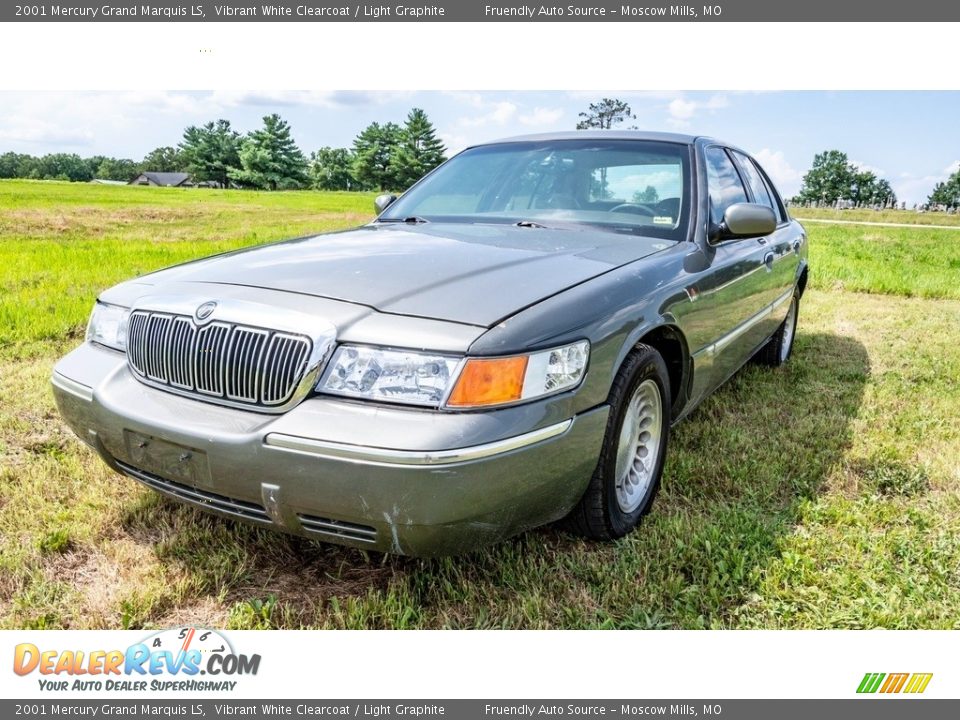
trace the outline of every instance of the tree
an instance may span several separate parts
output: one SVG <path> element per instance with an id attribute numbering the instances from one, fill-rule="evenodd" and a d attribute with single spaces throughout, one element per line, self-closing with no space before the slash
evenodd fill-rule
<path id="1" fill-rule="evenodd" d="M 938 182 L 935 186 L 932 192 L 928 197 L 927 203 L 931 205 L 943 205 L 949 208 L 953 208 L 960 207 L 960 168 L 944 182 Z"/>
<path id="2" fill-rule="evenodd" d="M 445 147 L 437 135 L 434 127 L 423 110 L 419 108 L 414 108 L 409 112 L 404 126 L 399 136 L 399 140 L 389 161 L 397 189 L 406 189 L 445 160 Z"/>
<path id="3" fill-rule="evenodd" d="M 177 148 L 167 146 L 156 148 L 146 155 L 141 163 L 143 171 L 158 172 L 181 172 L 185 170 L 185 164 L 181 155 Z"/>
<path id="4" fill-rule="evenodd" d="M 581 119 L 576 126 L 576 130 L 597 129 L 610 129 L 628 120 L 636 119 L 629 105 L 624 101 L 618 99 L 604 98 L 599 102 L 590 104 L 587 112 L 578 113 Z"/>
<path id="5" fill-rule="evenodd" d="M 108 159 L 106 156 L 97 155 L 83 159 L 94 178 L 102 177 L 98 173 L 99 167 L 104 161 Z"/>
<path id="6" fill-rule="evenodd" d="M 239 152 L 240 167 L 228 170 L 229 177 L 242 185 L 269 190 L 300 188 L 309 183 L 306 159 L 292 138 L 289 124 L 276 113 L 263 117 L 263 127 L 250 133 L 242 142 Z"/>
<path id="7" fill-rule="evenodd" d="M 654 204 L 658 203 L 660 198 L 657 190 L 653 185 L 649 185 L 642 191 L 635 191 L 632 201 L 633 203 Z"/>
<path id="8" fill-rule="evenodd" d="M 869 171 L 859 171 L 853 173 L 852 179 L 849 191 L 845 199 L 851 200 L 856 205 L 873 203 L 871 202 L 876 190 L 878 179 L 874 173 Z"/>
<path id="9" fill-rule="evenodd" d="M 854 181 L 856 170 L 849 162 L 846 154 L 838 150 L 829 150 L 815 155 L 811 170 L 804 175 L 801 189 L 796 199 L 800 202 L 822 202 L 833 205 L 838 199 L 849 199 Z"/>
<path id="10" fill-rule="evenodd" d="M 850 201 L 858 205 L 888 205 L 896 203 L 896 195 L 887 179 L 877 177 L 874 172 L 862 169 L 848 161 L 846 153 L 836 150 L 830 150 L 815 155 L 812 168 L 804 177 L 800 192 L 794 199 L 799 202 L 834 204 L 839 200 Z"/>
<path id="11" fill-rule="evenodd" d="M 355 188 L 357 184 L 352 175 L 353 153 L 348 148 L 341 148 L 323 147 L 310 155 L 310 171 L 312 187 L 322 190 L 348 190 Z"/>
<path id="12" fill-rule="evenodd" d="M 88 181 L 93 178 L 93 174 L 86 162 L 79 155 L 66 153 L 54 153 L 46 155 L 39 159 L 36 170 L 38 177 L 44 179 L 54 179 L 74 181 Z"/>
<path id="13" fill-rule="evenodd" d="M 23 155 L 13 152 L 7 152 L 0 156 L 0 178 L 8 179 L 22 177 L 20 171 L 26 160 L 31 157 L 27 155 Z"/>
<path id="14" fill-rule="evenodd" d="M 875 183 L 870 203 L 873 204 L 887 206 L 894 206 L 897 202 L 897 197 L 891 185 L 886 179 L 880 178 Z"/>
<path id="15" fill-rule="evenodd" d="M 192 126 L 186 128 L 179 146 L 185 168 L 199 181 L 213 181 L 224 187 L 228 185 L 230 168 L 241 168 L 239 153 L 241 141 L 241 135 L 232 129 L 229 120 L 220 119 L 200 127 Z"/>
<path id="16" fill-rule="evenodd" d="M 355 139 L 353 146 L 353 175 L 363 188 L 374 188 L 382 191 L 399 188 L 400 184 L 395 174 L 395 167 L 389 162 L 401 139 L 402 129 L 392 121 L 381 125 L 376 122 L 369 124 Z"/>
<path id="17" fill-rule="evenodd" d="M 94 173 L 95 177 L 102 179 L 121 181 L 128 182 L 140 172 L 140 166 L 132 160 L 128 159 L 104 158 L 99 164 Z"/>
<path id="18" fill-rule="evenodd" d="M 40 159 L 27 154 L 21 154 L 19 158 L 16 177 L 20 178 L 39 179 L 43 177 L 40 167 Z"/>

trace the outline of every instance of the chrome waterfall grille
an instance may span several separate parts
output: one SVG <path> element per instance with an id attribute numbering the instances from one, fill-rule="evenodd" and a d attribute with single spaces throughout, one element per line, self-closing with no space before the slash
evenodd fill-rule
<path id="1" fill-rule="evenodd" d="M 128 364 L 141 380 L 183 394 L 194 395 L 201 399 L 269 408 L 283 405 L 291 399 L 304 376 L 312 346 L 311 340 L 305 336 L 217 321 L 198 327 L 189 316 L 139 310 L 131 313 L 128 327 L 127 344 Z"/>

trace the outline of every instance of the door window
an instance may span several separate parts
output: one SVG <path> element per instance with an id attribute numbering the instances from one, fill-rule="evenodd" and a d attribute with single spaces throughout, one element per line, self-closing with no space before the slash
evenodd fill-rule
<path id="1" fill-rule="evenodd" d="M 755 203 L 765 205 L 776 211 L 772 198 L 759 171 L 758 171 L 751 159 L 740 153 L 735 152 L 733 153 L 737 160 L 740 168 L 753 196 Z"/>
<path id="2" fill-rule="evenodd" d="M 746 191 L 736 168 L 724 149 L 719 147 L 709 147 L 705 152 L 711 220 L 715 226 L 722 221 L 726 208 L 737 203 L 748 202 Z"/>

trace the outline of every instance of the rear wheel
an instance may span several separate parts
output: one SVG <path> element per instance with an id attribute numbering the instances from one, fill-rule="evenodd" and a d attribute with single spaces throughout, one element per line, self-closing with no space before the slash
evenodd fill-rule
<path id="1" fill-rule="evenodd" d="M 649 510 L 660 484 L 668 439 L 671 401 L 667 368 L 660 354 L 649 346 L 639 345 L 624 363 L 613 384 L 609 400 L 611 409 L 597 467 L 586 491 L 578 504 L 565 520 L 565 525 L 574 532 L 595 539 L 610 539 L 622 537 L 634 529 L 644 514 Z"/>
<path id="2" fill-rule="evenodd" d="M 766 344 L 757 353 L 755 357 L 756 361 L 769 367 L 778 367 L 786 363 L 792 352 L 793 345 L 796 329 L 798 314 L 799 297 L 796 292 L 791 300 L 785 320 Z"/>

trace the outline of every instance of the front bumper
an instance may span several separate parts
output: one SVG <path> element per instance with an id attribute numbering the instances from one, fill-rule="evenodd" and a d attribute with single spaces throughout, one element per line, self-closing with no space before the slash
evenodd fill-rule
<path id="1" fill-rule="evenodd" d="M 109 466 L 171 497 L 226 516 L 340 544 L 418 556 L 457 554 L 563 517 L 579 500 L 595 467 L 607 419 L 606 405 L 569 418 L 558 414 L 559 404 L 544 402 L 485 412 L 450 413 L 386 407 L 321 397 L 310 398 L 283 415 L 268 415 L 212 405 L 151 388 L 134 379 L 122 354 L 86 343 L 58 363 L 52 379 L 57 405 L 73 432 L 98 451 Z"/>

